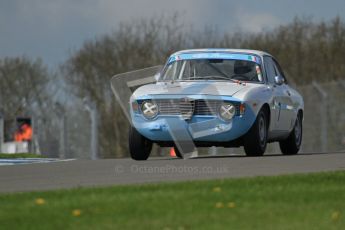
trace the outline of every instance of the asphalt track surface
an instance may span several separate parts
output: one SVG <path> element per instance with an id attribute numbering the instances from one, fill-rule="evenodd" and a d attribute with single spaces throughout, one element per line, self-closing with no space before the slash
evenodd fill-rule
<path id="1" fill-rule="evenodd" d="M 133 184 L 211 179 L 222 178 L 230 178 L 262 176 L 328 171 L 345 170 L 345 152 L 343 153 L 301 154 L 293 156 L 271 155 L 260 157 L 230 156 L 208 157 L 184 160 L 180 159 L 164 158 L 150 158 L 149 160 L 140 162 L 129 159 L 78 160 L 55 162 L 0 166 L 0 192 L 4 193 L 11 192 L 36 191 L 68 188 L 102 186 L 125 184 Z"/>

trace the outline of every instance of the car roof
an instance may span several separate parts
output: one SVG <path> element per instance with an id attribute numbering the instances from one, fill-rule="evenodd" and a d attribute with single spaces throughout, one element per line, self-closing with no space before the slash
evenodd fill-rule
<path id="1" fill-rule="evenodd" d="M 193 49 L 183 50 L 176 52 L 170 56 L 188 53 L 202 53 L 217 52 L 221 52 L 238 53 L 252 54 L 262 56 L 266 55 L 271 56 L 273 56 L 272 55 L 266 52 L 257 50 L 243 49 L 235 49 L 217 48 L 207 48 L 203 49 Z"/>

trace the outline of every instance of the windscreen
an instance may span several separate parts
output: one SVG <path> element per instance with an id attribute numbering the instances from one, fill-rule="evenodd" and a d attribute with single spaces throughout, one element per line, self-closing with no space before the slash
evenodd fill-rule
<path id="1" fill-rule="evenodd" d="M 253 61 L 247 60 L 223 59 L 191 59 L 189 60 L 180 60 L 174 61 L 168 64 L 165 69 L 160 79 L 160 80 L 165 81 L 182 81 L 205 80 L 229 80 L 227 81 L 236 80 L 250 82 L 262 82 L 263 78 L 261 72 L 261 65 Z"/>

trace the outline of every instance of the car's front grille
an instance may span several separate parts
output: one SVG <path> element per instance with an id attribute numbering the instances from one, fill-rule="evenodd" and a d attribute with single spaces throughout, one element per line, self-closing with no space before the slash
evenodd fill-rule
<path id="1" fill-rule="evenodd" d="M 223 101 L 215 100 L 206 100 L 208 101 L 202 100 L 196 100 L 195 113 L 197 115 L 214 115 L 218 114 L 218 110 L 222 102 Z"/>
<path id="2" fill-rule="evenodd" d="M 159 114 L 164 115 L 181 115 L 189 119 L 193 115 L 218 115 L 218 110 L 222 102 L 223 101 L 217 100 L 205 100 L 201 99 L 197 100 L 183 99 L 160 99 L 154 101 L 158 104 L 159 110 Z M 239 114 L 239 106 L 234 103 L 236 107 L 236 114 Z"/>

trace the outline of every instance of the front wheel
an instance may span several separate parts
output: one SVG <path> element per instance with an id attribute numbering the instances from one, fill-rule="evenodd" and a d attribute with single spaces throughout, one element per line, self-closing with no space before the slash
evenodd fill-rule
<path id="1" fill-rule="evenodd" d="M 266 149 L 267 143 L 267 136 L 268 124 L 267 113 L 265 109 L 261 109 L 257 116 L 256 120 L 251 128 L 248 132 L 244 137 L 244 149 L 247 156 L 262 156 L 264 153 Z"/>
<path id="2" fill-rule="evenodd" d="M 135 160 L 147 160 L 151 152 L 153 143 L 148 139 L 143 136 L 133 127 L 131 127 L 129 131 L 129 147 L 131 158 Z"/>
<path id="3" fill-rule="evenodd" d="M 283 155 L 293 155 L 297 154 L 300 148 L 302 140 L 302 116 L 299 114 L 298 113 L 296 120 L 294 128 L 290 134 L 287 139 L 284 140 L 279 142 L 280 148 Z"/>

